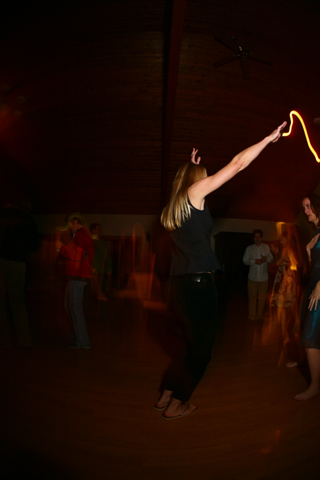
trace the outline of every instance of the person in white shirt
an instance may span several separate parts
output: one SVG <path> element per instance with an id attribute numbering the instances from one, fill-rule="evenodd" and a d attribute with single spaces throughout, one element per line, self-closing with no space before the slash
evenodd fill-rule
<path id="1" fill-rule="evenodd" d="M 254 244 L 247 247 L 243 257 L 243 263 L 249 266 L 248 285 L 249 309 L 248 320 L 252 322 L 256 320 L 262 322 L 265 303 L 268 290 L 268 281 L 269 277 L 268 270 L 268 263 L 273 262 L 273 256 L 268 245 L 263 243 L 262 240 L 263 232 L 258 229 L 253 231 Z"/>

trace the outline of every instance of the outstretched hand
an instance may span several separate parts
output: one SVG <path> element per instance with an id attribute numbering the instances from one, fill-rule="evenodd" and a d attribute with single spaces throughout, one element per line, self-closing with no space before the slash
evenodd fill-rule
<path id="1" fill-rule="evenodd" d="M 197 165 L 199 165 L 200 161 L 201 161 L 201 157 L 198 157 L 196 160 L 196 154 L 198 153 L 198 149 L 193 148 L 193 150 L 191 154 L 191 162 Z"/>
<path id="2" fill-rule="evenodd" d="M 278 128 L 274 130 L 270 136 L 270 141 L 273 143 L 277 142 L 278 140 L 281 136 L 281 132 L 287 124 L 287 123 L 285 120 Z"/>

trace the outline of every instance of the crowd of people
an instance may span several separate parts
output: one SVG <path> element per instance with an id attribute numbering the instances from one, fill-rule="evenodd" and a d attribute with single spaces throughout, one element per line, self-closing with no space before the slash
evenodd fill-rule
<path id="1" fill-rule="evenodd" d="M 208 177 L 205 169 L 200 164 L 201 157 L 196 157 L 198 151 L 194 149 L 191 155 L 191 161 L 180 168 L 175 177 L 169 202 L 162 212 L 161 220 L 162 224 L 170 234 L 173 243 L 171 276 L 170 283 L 171 302 L 179 318 L 180 337 L 185 340 L 179 356 L 176 356 L 165 372 L 160 387 L 160 395 L 154 406 L 155 410 L 163 411 L 162 418 L 168 420 L 182 418 L 196 412 L 197 406 L 189 402 L 190 397 L 201 379 L 211 358 L 211 352 L 214 341 L 217 323 L 217 293 L 212 282 L 211 272 L 220 268 L 219 263 L 210 245 L 210 236 L 213 224 L 205 202 L 205 197 L 231 179 L 239 172 L 250 165 L 266 147 L 269 143 L 278 141 L 286 121 L 269 136 L 235 156 L 231 162 L 215 174 Z M 275 259 L 277 270 L 270 303 L 283 311 L 287 344 L 294 343 L 292 330 L 294 322 L 293 310 L 297 303 L 296 291 L 298 260 L 291 240 L 284 232 L 278 241 L 282 248 L 273 247 L 273 255 L 268 245 L 262 244 L 262 232 L 258 229 L 254 233 L 254 245 L 247 248 L 244 257 L 244 263 L 250 266 L 248 283 L 249 301 L 249 321 L 263 321 L 264 307 L 268 289 L 268 263 Z M 308 400 L 320 391 L 320 324 L 318 302 L 320 298 L 320 242 L 317 248 L 320 229 L 307 247 L 309 257 L 313 264 L 313 268 L 309 289 L 306 290 L 304 306 L 302 312 L 301 344 L 305 349 L 311 376 L 311 381 L 307 390 L 295 396 L 294 400 Z M 302 202 L 308 221 L 318 228 L 320 213 L 317 208 L 316 196 L 309 195 Z"/>
<path id="2" fill-rule="evenodd" d="M 318 393 L 320 389 L 320 330 L 318 304 L 320 296 L 320 285 L 319 281 L 320 265 L 319 245 L 320 227 L 319 223 L 320 213 L 320 198 L 313 193 L 302 199 L 302 206 L 306 217 L 316 231 L 315 235 L 306 247 L 309 262 L 312 268 L 309 284 L 300 302 L 299 294 L 303 266 L 299 253 L 295 236 L 286 231 L 282 232 L 277 245 L 271 244 L 270 247 L 262 242 L 263 231 L 257 229 L 253 231 L 254 244 L 247 247 L 244 254 L 243 261 L 245 265 L 249 266 L 248 285 L 249 309 L 248 322 L 262 322 L 266 313 L 266 301 L 269 284 L 268 263 L 274 263 L 277 268 L 271 292 L 268 312 L 271 320 L 277 319 L 282 327 L 282 335 L 284 351 L 287 359 L 286 366 L 290 368 L 299 366 L 307 361 L 310 371 L 311 383 L 306 391 L 295 396 L 295 400 L 306 400 Z M 301 320 L 299 329 L 295 329 L 299 316 Z"/>
<path id="3" fill-rule="evenodd" d="M 298 353 L 295 347 L 295 339 L 293 330 L 297 320 L 298 310 L 298 295 L 301 272 L 301 261 L 295 236 L 287 231 L 283 231 L 277 243 L 269 245 L 262 242 L 263 232 L 258 229 L 253 231 L 254 244 L 247 247 L 243 257 L 243 263 L 249 267 L 248 282 L 249 311 L 248 316 L 248 322 L 263 322 L 264 318 L 267 314 L 266 301 L 270 288 L 269 271 L 268 264 L 274 264 L 276 271 L 268 307 L 268 314 L 272 320 L 275 316 L 282 327 L 283 342 L 286 353 L 288 367 L 297 366 Z"/>
<path id="4" fill-rule="evenodd" d="M 217 292 L 212 279 L 212 272 L 222 268 L 211 246 L 213 222 L 205 200 L 206 196 L 220 187 L 250 165 L 269 144 L 277 142 L 286 123 L 285 121 L 267 137 L 236 155 L 226 166 L 213 175 L 208 176 L 197 155 L 198 151 L 193 149 L 190 161 L 181 166 L 175 177 L 169 202 L 161 214 L 161 224 L 168 231 L 172 241 L 172 261 L 170 279 L 170 297 L 167 302 L 176 311 L 182 342 L 181 350 L 163 375 L 160 387 L 160 395 L 154 406 L 155 410 L 162 411 L 162 419 L 169 420 L 182 418 L 194 413 L 198 407 L 189 400 L 203 376 L 211 357 L 217 326 Z M 298 343 L 294 330 L 299 303 L 297 292 L 301 262 L 294 239 L 287 231 L 282 232 L 277 244 L 270 247 L 262 241 L 263 234 L 260 229 L 253 232 L 254 243 L 245 250 L 243 261 L 249 268 L 248 284 L 249 306 L 248 322 L 263 322 L 269 282 L 268 264 L 275 263 L 276 271 L 270 299 L 270 308 L 276 310 L 283 325 L 284 339 L 288 357 L 287 366 L 293 367 L 306 360 L 309 367 L 311 380 L 307 390 L 295 396 L 295 400 L 307 400 L 320 392 L 320 198 L 313 193 L 301 200 L 306 219 L 314 226 L 315 234 L 306 248 L 311 267 L 310 282 L 304 293 L 301 310 L 301 325 Z M 92 292 L 99 301 L 107 301 L 106 291 L 111 269 L 110 247 L 101 237 L 101 225 L 97 223 L 86 229 L 82 215 L 76 213 L 68 217 L 69 234 L 67 240 L 60 238 L 56 240 L 56 251 L 66 259 L 65 271 L 67 278 L 65 305 L 72 321 L 74 340 L 70 347 L 76 349 L 91 349 L 91 343 L 88 335 L 83 307 L 84 289 L 91 281 Z M 0 212 L 0 345 L 5 348 L 11 348 L 10 332 L 6 312 L 8 299 L 17 338 L 23 348 L 32 348 L 32 342 L 24 300 L 25 266 L 28 253 L 36 250 L 38 241 L 36 225 L 31 216 L 18 206 L 7 205 Z"/>

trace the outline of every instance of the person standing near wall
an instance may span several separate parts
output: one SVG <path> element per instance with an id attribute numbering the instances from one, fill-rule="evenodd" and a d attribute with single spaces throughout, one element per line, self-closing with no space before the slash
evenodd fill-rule
<path id="1" fill-rule="evenodd" d="M 263 232 L 258 229 L 253 231 L 254 243 L 246 248 L 243 258 L 243 263 L 249 267 L 248 282 L 249 311 L 248 316 L 248 321 L 255 322 L 253 321 L 263 322 L 265 301 L 267 296 L 269 275 L 268 270 L 268 263 L 273 262 L 273 256 L 268 245 L 263 243 L 262 242 Z"/>
<path id="2" fill-rule="evenodd" d="M 69 223 L 73 236 L 72 240 L 68 245 L 64 245 L 59 241 L 56 242 L 56 249 L 67 259 L 66 266 L 67 283 L 66 290 L 67 310 L 72 319 L 75 339 L 75 342 L 70 345 L 70 348 L 79 349 L 91 349 L 91 344 L 88 336 L 83 308 L 83 302 L 84 290 L 91 276 L 91 269 L 94 253 L 94 244 L 90 232 L 83 226 L 84 220 L 80 214 L 74 214 L 69 217 Z"/>

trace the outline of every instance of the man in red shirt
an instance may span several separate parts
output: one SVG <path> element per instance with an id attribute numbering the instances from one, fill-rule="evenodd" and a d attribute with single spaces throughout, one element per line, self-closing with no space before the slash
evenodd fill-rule
<path id="1" fill-rule="evenodd" d="M 69 346 L 72 348 L 81 349 L 90 349 L 91 346 L 86 327 L 86 323 L 83 308 L 83 300 L 84 290 L 91 276 L 91 267 L 94 254 L 94 243 L 90 233 L 87 229 L 83 227 L 83 220 L 80 215 L 69 218 L 69 224 L 74 236 L 68 245 L 63 245 L 60 241 L 56 242 L 57 251 L 61 253 L 67 260 L 66 267 L 66 274 L 68 279 L 66 297 L 68 300 L 68 312 L 72 319 L 75 338 L 75 342 Z"/>

